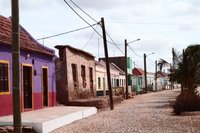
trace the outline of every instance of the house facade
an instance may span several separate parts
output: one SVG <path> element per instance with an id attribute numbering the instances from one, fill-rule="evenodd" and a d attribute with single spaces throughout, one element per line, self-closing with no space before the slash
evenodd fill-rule
<path id="1" fill-rule="evenodd" d="M 20 25 L 20 58 L 19 56 L 20 62 L 20 86 L 21 112 L 45 108 L 56 105 L 55 70 L 55 66 L 54 59 L 55 57 L 54 50 L 48 48 L 40 44 Z M 13 73 L 12 68 L 12 38 L 11 19 L 6 17 L 0 16 L 0 109 L 0 116 L 4 116 L 12 114 L 12 109 L 13 105 L 12 98 L 12 78 L 13 80 L 12 73 Z"/>
<path id="2" fill-rule="evenodd" d="M 109 63 L 113 63 L 124 72 L 125 72 L 127 68 L 127 73 L 128 77 L 127 79 L 128 83 L 128 91 L 131 92 L 131 88 L 132 84 L 131 80 L 132 82 L 131 78 L 133 66 L 132 65 L 133 63 L 131 58 L 129 56 L 127 59 L 127 67 L 126 69 L 125 66 L 125 56 L 120 56 L 116 57 L 110 57 L 108 58 L 109 62 Z M 105 62 L 105 58 L 101 58 L 98 60 L 104 60 Z"/>
<path id="3" fill-rule="evenodd" d="M 167 74 L 167 73 L 160 71 L 158 71 L 157 74 L 157 89 L 159 90 L 166 89 L 170 89 L 170 85 L 169 78 Z"/>
<path id="4" fill-rule="evenodd" d="M 71 100 L 75 99 L 79 99 L 81 94 L 83 93 L 87 93 L 92 96 L 94 96 L 96 92 L 95 88 L 96 84 L 95 79 L 95 63 L 94 56 L 91 54 L 80 49 L 75 48 L 68 45 L 59 45 L 55 47 L 59 50 L 59 57 L 56 62 L 56 78 L 57 98 L 58 102 L 63 103 L 61 104 L 66 104 Z"/>
<path id="5" fill-rule="evenodd" d="M 143 93 L 142 92 L 144 87 L 145 87 L 144 83 L 145 85 L 144 81 L 145 83 L 144 74 L 144 70 L 140 68 L 135 68 L 133 69 L 132 70 L 132 85 L 133 89 L 136 93 L 137 94 Z"/>
<path id="6" fill-rule="evenodd" d="M 106 65 L 104 61 L 102 60 L 98 62 L 96 60 L 96 70 L 95 68 L 96 72 L 96 90 L 97 96 L 103 96 L 108 95 L 108 89 L 107 80 Z M 125 73 L 113 63 L 110 63 L 110 70 L 111 82 L 111 86 L 113 90 L 117 89 L 121 88 L 119 89 L 124 89 L 125 87 Z"/>
<path id="7" fill-rule="evenodd" d="M 133 87 L 137 94 L 142 92 L 145 87 L 145 83 L 144 70 L 140 68 L 134 68 L 132 71 L 132 79 Z M 149 72 L 147 72 L 147 91 L 156 91 L 155 88 L 155 73 Z"/>
<path id="8" fill-rule="evenodd" d="M 155 85 L 155 73 L 151 72 L 147 72 L 147 91 L 156 91 L 155 88 L 156 90 Z"/>

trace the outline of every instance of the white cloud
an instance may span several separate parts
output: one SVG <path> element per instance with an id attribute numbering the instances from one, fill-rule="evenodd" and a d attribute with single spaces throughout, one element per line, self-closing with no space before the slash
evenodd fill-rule
<path id="1" fill-rule="evenodd" d="M 34 11 L 35 12 L 41 9 L 46 8 L 52 4 L 52 0 L 38 0 L 40 1 L 32 0 L 20 0 L 19 3 L 20 9 L 26 11 L 26 12 L 29 11 Z"/>
<path id="2" fill-rule="evenodd" d="M 140 55 L 147 53 L 155 52 L 155 55 L 149 56 L 154 60 L 160 58 L 171 60 L 171 48 L 174 47 L 180 51 L 185 48 L 190 44 L 199 42 L 200 26 L 200 18 L 198 17 L 200 14 L 200 0 L 75 0 L 73 1 L 92 16 L 99 21 L 101 17 L 105 17 L 106 30 L 116 43 L 124 43 L 124 39 L 131 41 L 139 38 L 142 40 L 130 46 Z M 24 27 L 36 38 L 38 38 L 63 32 L 86 26 L 88 25 L 80 19 L 64 2 L 64 0 L 20 0 L 20 21 L 23 27 Z M 58 44 L 70 44 L 78 48 L 81 48 L 89 38 L 93 31 L 91 29 L 58 37 L 47 40 L 45 40 L 45 44 L 50 44 L 51 47 Z M 97 44 L 99 36 L 95 35 L 84 49 L 96 56 L 98 56 Z M 10 1 L 6 0 L 0 0 L 0 15 L 10 16 Z M 108 44 L 109 50 L 109 55 L 123 55 L 117 47 L 111 44 Z M 134 55 L 129 49 L 129 54 L 134 57 L 135 61 L 141 62 L 142 65 L 143 59 Z M 100 39 L 100 48 L 99 52 L 100 56 L 104 55 L 102 39 Z M 78 11 L 85 19 L 91 23 L 95 23 L 85 15 L 79 11 Z M 124 45 L 119 46 L 124 52 Z M 99 27 L 98 31 L 101 35 L 101 30 Z M 76 10 L 78 9 L 73 6 Z"/>

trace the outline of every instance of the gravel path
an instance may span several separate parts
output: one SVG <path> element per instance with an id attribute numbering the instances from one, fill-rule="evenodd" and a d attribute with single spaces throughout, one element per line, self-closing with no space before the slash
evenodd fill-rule
<path id="1" fill-rule="evenodd" d="M 186 133 L 184 132 L 191 133 L 200 133 L 200 112 L 186 113 L 181 116 L 174 116 L 172 113 L 172 109 L 169 105 L 171 100 L 172 102 L 178 94 L 179 94 L 180 90 L 176 89 L 174 90 L 167 90 L 159 92 L 151 93 L 140 95 L 138 95 L 131 99 L 124 101 L 120 104 L 115 105 L 115 109 L 111 111 L 109 110 L 100 111 L 95 115 L 89 117 L 75 122 L 55 130 L 51 133 Z"/>

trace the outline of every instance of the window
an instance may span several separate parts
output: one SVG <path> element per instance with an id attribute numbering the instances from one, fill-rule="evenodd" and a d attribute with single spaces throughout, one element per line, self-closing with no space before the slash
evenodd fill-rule
<path id="1" fill-rule="evenodd" d="M 84 88 L 87 86 L 86 81 L 86 73 L 85 66 L 83 65 L 81 65 L 81 74 L 82 80 L 82 84 Z"/>
<path id="2" fill-rule="evenodd" d="M 77 65 L 75 64 L 71 64 L 72 70 L 72 75 L 73 79 L 74 87 L 75 88 L 77 89 L 78 87 L 78 82 L 77 69 Z"/>
<path id="3" fill-rule="evenodd" d="M 119 81 L 119 79 L 116 79 L 116 86 L 119 87 L 120 86 Z"/>
<path id="4" fill-rule="evenodd" d="M 114 80 L 115 79 L 111 78 L 111 87 L 114 87 Z"/>
<path id="5" fill-rule="evenodd" d="M 101 79 L 102 78 L 98 77 L 98 89 L 101 89 Z"/>
<path id="6" fill-rule="evenodd" d="M 142 85 L 142 77 L 139 77 L 138 80 L 138 85 Z"/>
<path id="7" fill-rule="evenodd" d="M 9 65 L 8 61 L 0 61 L 0 93 L 8 93 L 9 91 Z"/>

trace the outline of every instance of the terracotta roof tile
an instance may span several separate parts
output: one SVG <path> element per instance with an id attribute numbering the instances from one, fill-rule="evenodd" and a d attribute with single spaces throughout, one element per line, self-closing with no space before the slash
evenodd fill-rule
<path id="1" fill-rule="evenodd" d="M 28 51 L 38 52 L 40 53 L 49 55 L 54 56 L 54 50 L 48 48 L 42 45 L 33 38 L 21 25 L 20 27 L 20 48 L 24 50 L 30 50 Z M 0 15 L 0 45 L 6 45 L 11 46 L 12 44 L 12 23 L 10 18 L 7 18 Z"/>

